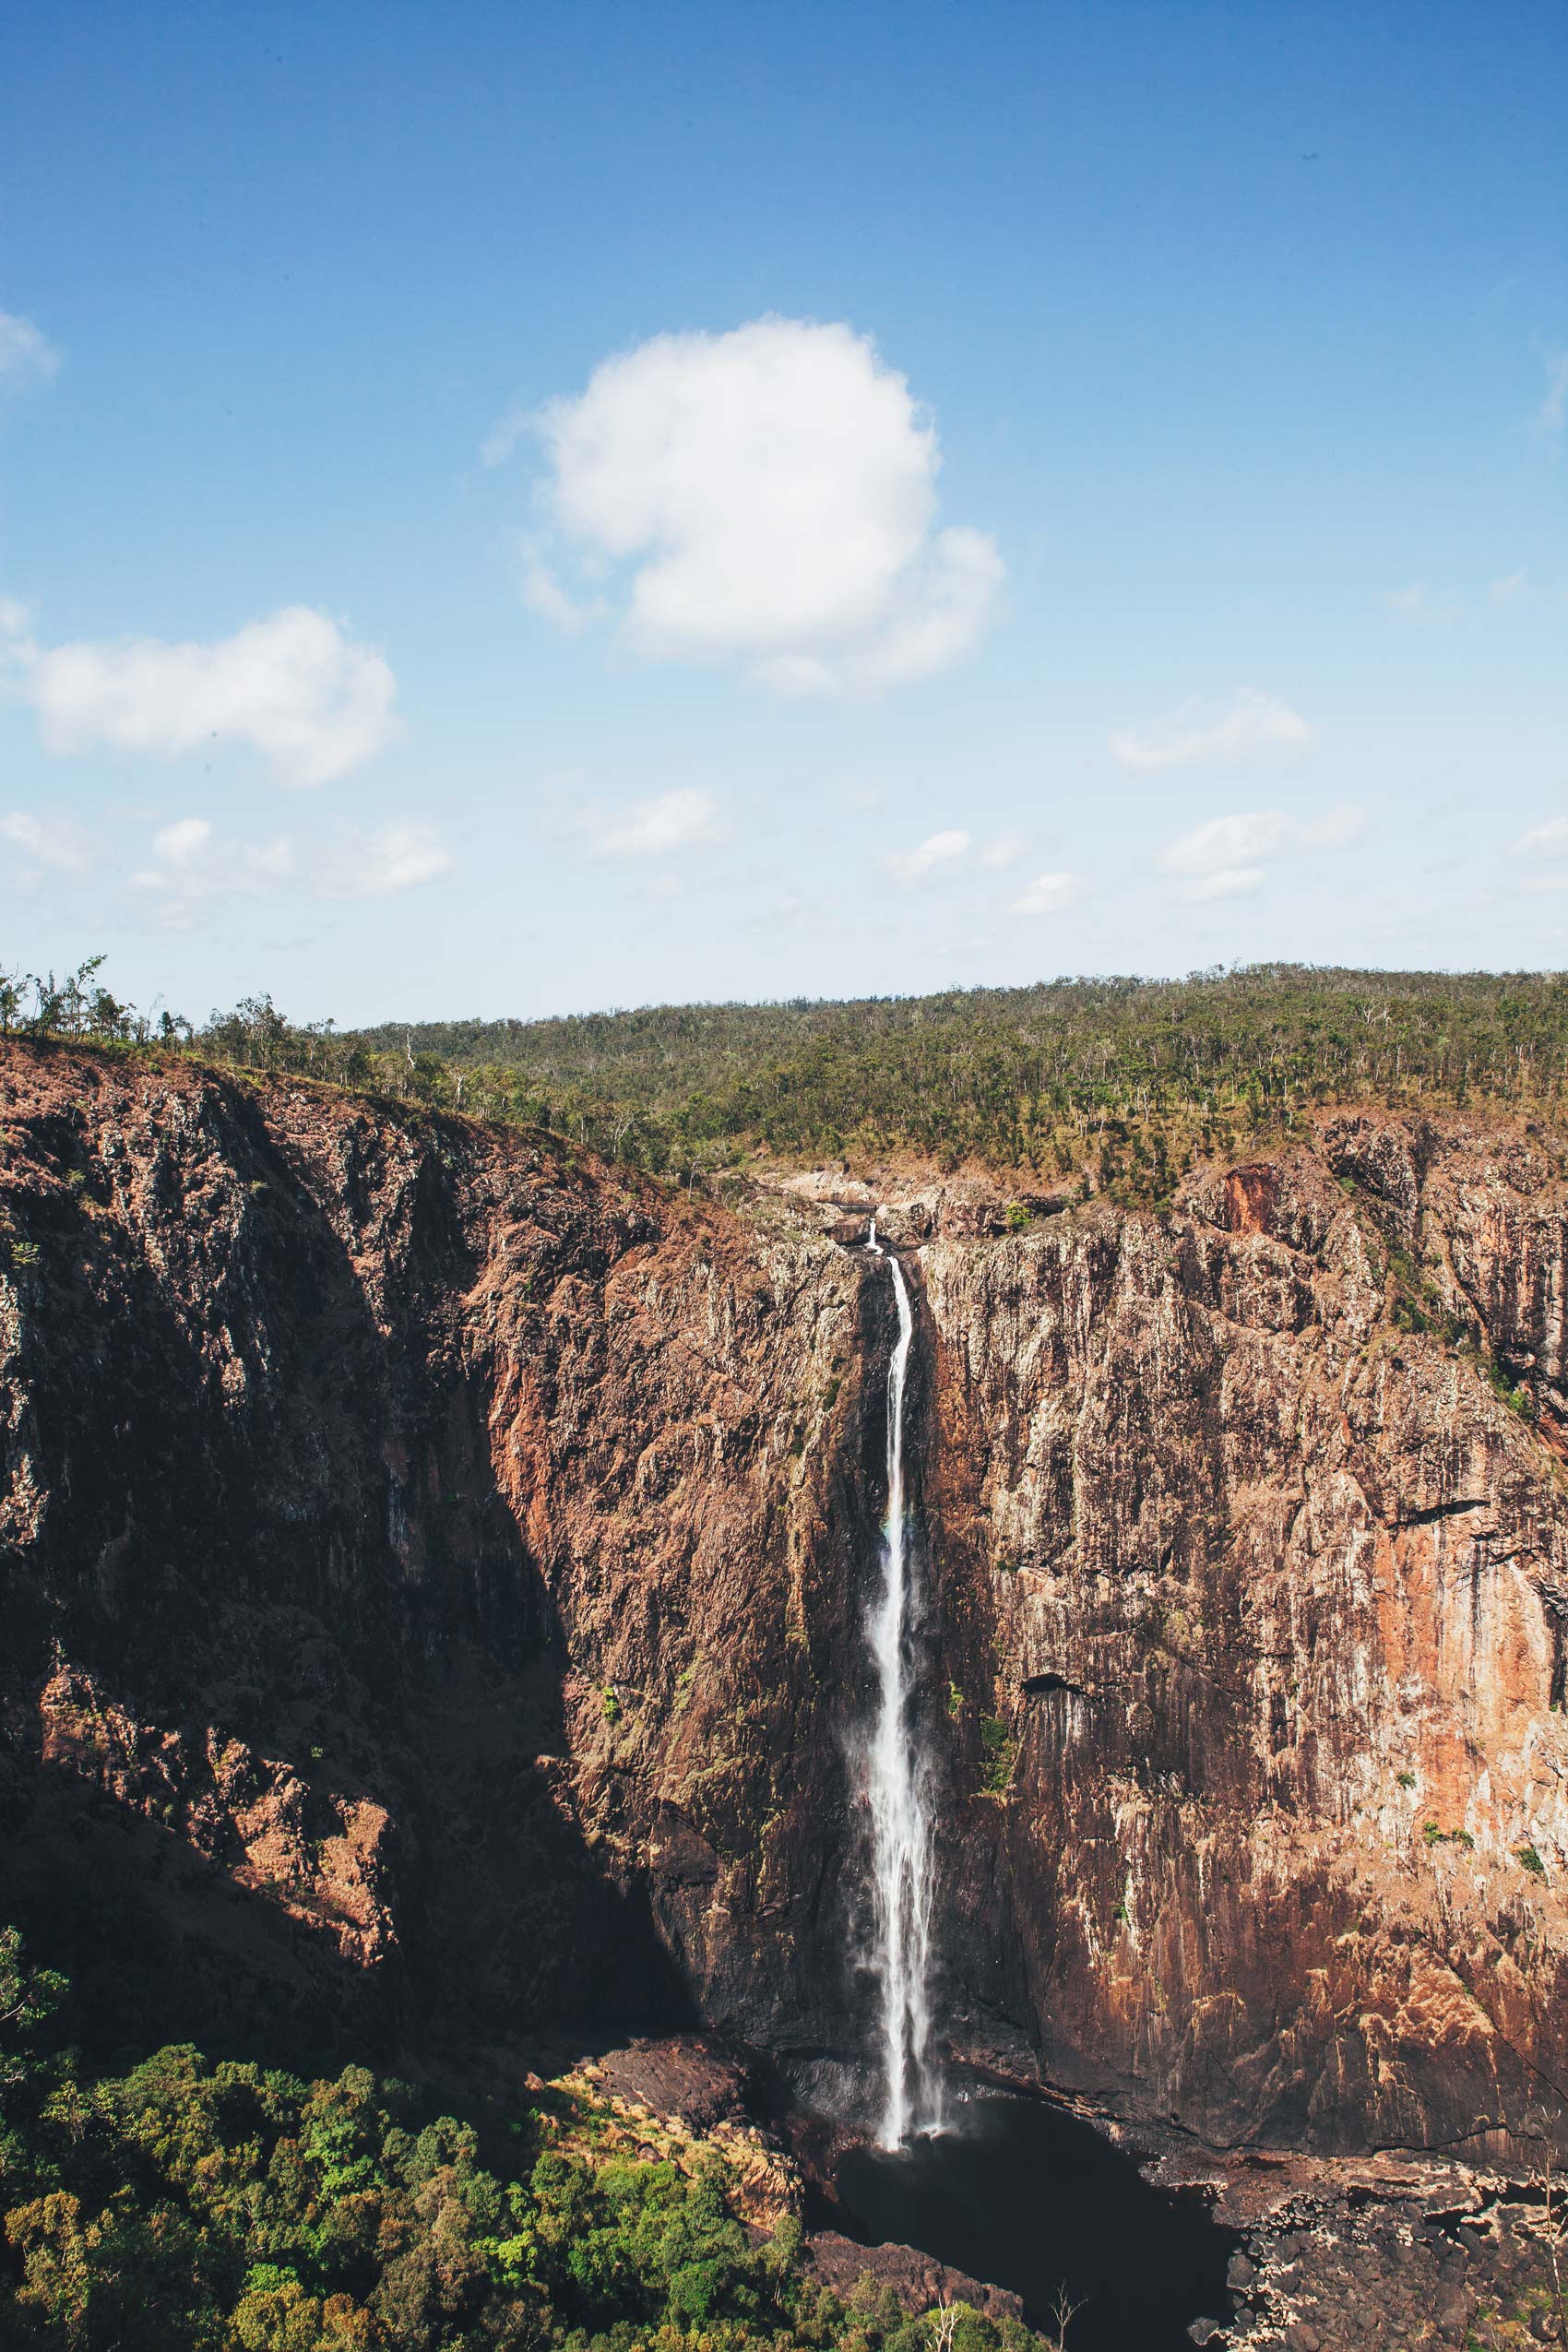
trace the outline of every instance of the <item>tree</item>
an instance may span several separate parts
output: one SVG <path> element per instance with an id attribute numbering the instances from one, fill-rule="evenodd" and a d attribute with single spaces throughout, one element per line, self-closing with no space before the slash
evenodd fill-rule
<path id="1" fill-rule="evenodd" d="M 0 1929 L 0 2102 L 20 2085 L 35 2083 L 51 2075 L 55 2052 L 52 2025 L 68 1990 L 67 1980 L 55 1971 L 31 1966 L 25 1959 L 20 1933 L 13 1925 Z"/>

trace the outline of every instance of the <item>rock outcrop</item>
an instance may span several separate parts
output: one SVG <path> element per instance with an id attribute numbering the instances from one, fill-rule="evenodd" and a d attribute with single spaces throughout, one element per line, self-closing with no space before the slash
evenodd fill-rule
<path id="1" fill-rule="evenodd" d="M 253 1087 L 192 1066 L 0 1047 L 0 1565 L 6 1577 L 0 1812 L 7 1913 L 78 1980 L 88 2031 L 110 2046 L 151 2033 L 441 2055 L 593 2020 L 705 2024 L 796 2052 L 854 2046 L 868 1990 L 851 1964 L 861 1856 L 845 1745 L 868 1697 L 860 1619 L 875 1559 L 890 1306 L 885 1266 L 849 1247 L 873 1203 L 917 1282 L 921 1326 L 911 1436 L 934 1598 L 928 1662 L 945 1807 L 940 1931 L 955 2044 L 1226 2145 L 1517 2148 L 1557 2101 L 1568 2012 L 1564 1202 L 1558 1145 L 1502 1125 L 1333 1112 L 1266 1161 L 1203 1171 L 1158 1215 L 1050 1194 L 1018 1204 L 836 1181 L 707 1203 L 569 1156 L 563 1145 L 279 1082 Z"/>

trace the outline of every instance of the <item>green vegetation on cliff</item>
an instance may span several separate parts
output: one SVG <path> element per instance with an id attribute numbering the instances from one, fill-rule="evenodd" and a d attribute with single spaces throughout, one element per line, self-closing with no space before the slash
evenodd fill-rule
<path id="1" fill-rule="evenodd" d="M 166 1014 L 152 1025 L 101 990 L 92 963 L 63 982 L 0 976 L 0 1029 L 184 1047 L 243 1068 L 296 1072 L 481 1117 L 552 1126 L 577 1143 L 674 1176 L 721 1166 L 759 1146 L 790 1160 L 911 1152 L 952 1166 L 968 1158 L 1051 1175 L 1091 1164 L 1100 1182 L 1159 1198 L 1188 1158 L 1279 1129 L 1312 1106 L 1338 1102 L 1496 1108 L 1557 1114 L 1568 1091 L 1568 974 L 1396 973 L 1278 965 L 1205 971 L 1180 981 L 1078 978 L 1016 989 L 953 991 L 921 998 L 648 1007 L 551 1019 L 391 1024 L 353 1033 L 291 1024 L 263 996 L 211 1016 L 199 1031 Z"/>
<path id="2" fill-rule="evenodd" d="M 1561 1104 L 1568 1079 L 1568 975 L 1394 974 L 1266 965 L 1166 982 L 1117 978 L 846 1003 L 657 1007 L 540 1022 L 450 1023 L 363 1032 L 356 1041 L 384 1069 L 438 1066 L 448 1089 L 463 1079 L 466 1107 L 499 1111 L 524 1101 L 585 1141 L 660 1164 L 762 1143 L 785 1158 L 906 1150 L 953 1162 L 971 1155 L 1001 1166 L 1063 1171 L 1107 1146 L 1124 1160 L 1143 1148 L 1157 1192 L 1165 1159 L 1210 1135 L 1265 1129 L 1307 1106 L 1333 1101 L 1500 1102 L 1538 1110 Z"/>
<path id="3" fill-rule="evenodd" d="M 249 2063 L 209 2063 L 192 2047 L 163 2048 L 120 2074 L 91 2078 L 56 2031 L 65 1981 L 27 1965 L 14 1930 L 0 1932 L 0 2343 L 94 2352 L 926 2352 L 940 2327 L 944 2352 L 1030 2352 L 1036 2341 L 1013 2322 L 998 2327 L 964 2305 L 918 2320 L 864 2285 L 847 2306 L 814 2280 L 802 2259 L 800 2226 L 787 2216 L 770 2235 L 745 2227 L 733 2209 L 733 2179 L 716 2147 L 677 2160 L 639 2160 L 580 2095 L 547 2089 L 518 2122 L 484 2127 L 439 2112 L 422 2094 L 350 2065 L 334 2080 L 310 2081 Z"/>

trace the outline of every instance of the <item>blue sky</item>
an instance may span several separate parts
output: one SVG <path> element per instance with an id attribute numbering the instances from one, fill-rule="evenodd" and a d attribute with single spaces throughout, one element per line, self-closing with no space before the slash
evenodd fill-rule
<path id="1" fill-rule="evenodd" d="M 0 80 L 0 962 L 55 966 L 101 948 L 122 990 L 196 1014 L 262 987 L 301 1017 L 555 1011 L 662 998 L 899 991 L 1274 956 L 1445 966 L 1568 965 L 1568 18 L 1558 6 L 78 6 L 35 11 Z"/>

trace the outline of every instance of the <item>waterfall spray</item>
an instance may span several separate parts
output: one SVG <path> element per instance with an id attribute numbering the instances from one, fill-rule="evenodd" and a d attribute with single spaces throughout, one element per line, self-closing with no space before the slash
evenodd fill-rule
<path id="1" fill-rule="evenodd" d="M 864 1787 L 871 1815 L 875 1971 L 879 1985 L 885 2093 L 878 2138 L 884 2148 L 897 2148 L 913 2134 L 935 2132 L 942 2125 L 941 2082 L 932 2064 L 929 1984 L 932 1895 L 932 1867 L 928 1764 L 919 1744 L 914 1705 L 913 1651 L 914 1610 L 903 1473 L 903 1405 L 914 1320 L 907 1282 L 897 1254 L 883 1252 L 873 1218 L 868 1246 L 890 1263 L 897 1312 L 897 1336 L 889 1369 L 886 1447 L 887 1514 L 884 1533 L 882 1586 L 868 1614 L 867 1633 L 877 1678 L 876 1711 L 863 1756 Z"/>

